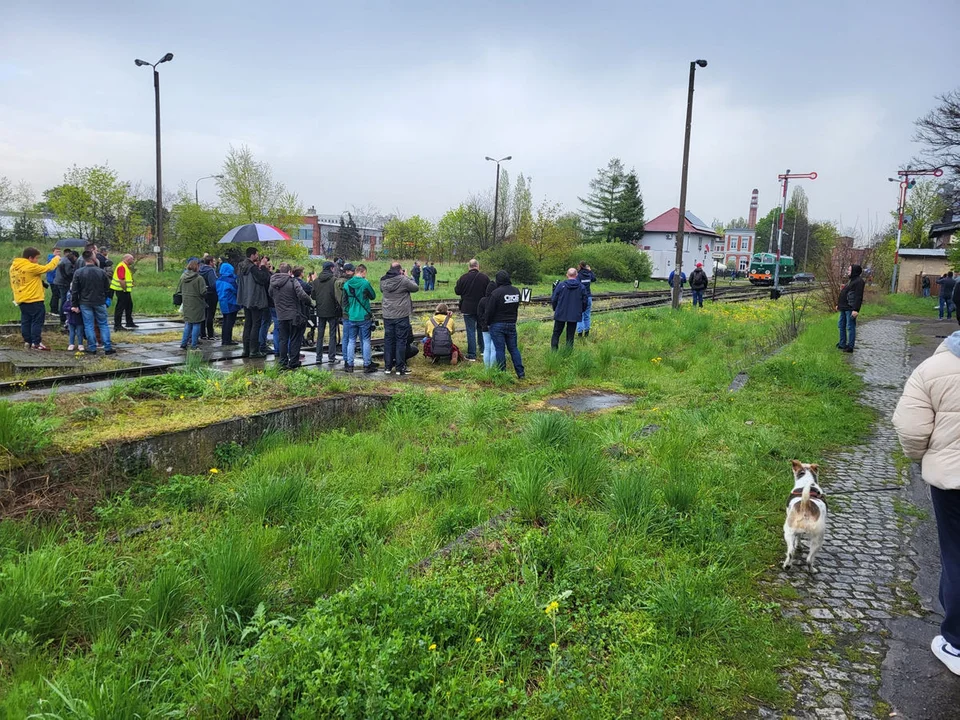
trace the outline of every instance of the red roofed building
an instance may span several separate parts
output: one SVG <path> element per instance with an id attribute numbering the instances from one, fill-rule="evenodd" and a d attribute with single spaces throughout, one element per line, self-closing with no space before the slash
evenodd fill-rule
<path id="1" fill-rule="evenodd" d="M 643 237 L 639 248 L 650 256 L 653 266 L 653 279 L 666 279 L 674 267 L 676 252 L 676 233 L 678 228 L 679 208 L 672 208 L 645 224 Z M 684 227 L 682 272 L 689 275 L 699 261 L 708 275 L 712 275 L 713 263 L 711 257 L 711 252 L 719 249 L 723 242 L 721 236 L 691 212 L 686 211 Z"/>

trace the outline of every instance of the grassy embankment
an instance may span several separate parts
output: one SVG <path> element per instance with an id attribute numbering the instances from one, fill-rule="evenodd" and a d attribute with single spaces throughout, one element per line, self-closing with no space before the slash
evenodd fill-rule
<path id="1" fill-rule="evenodd" d="M 612 314 L 601 319 L 593 341 L 569 356 L 545 352 L 546 327 L 531 323 L 521 329 L 526 365 L 537 386 L 469 367 L 424 372 L 465 388 L 454 393 L 409 386 L 364 425 L 296 438 L 269 438 L 254 448 L 221 447 L 205 475 L 142 480 L 97 508 L 92 519 L 64 517 L 52 524 L 24 519 L 0 522 L 0 715 L 19 717 L 43 711 L 51 717 L 490 717 L 724 717 L 760 702 L 790 704 L 778 686 L 778 669 L 805 655 L 807 642 L 757 582 L 781 555 L 782 503 L 791 482 L 788 459 L 821 460 L 827 448 L 853 441 L 867 429 L 871 416 L 854 402 L 860 382 L 834 347 L 834 321 L 823 316 L 786 350 L 754 367 L 745 390 L 727 393 L 732 375 L 778 327 L 780 309 L 767 305 L 711 307 L 704 312 Z M 579 419 L 542 408 L 545 395 L 582 387 L 604 387 L 635 396 L 632 405 Z M 509 508 L 517 511 L 503 528 L 419 572 L 410 568 L 453 537 Z M 187 409 L 221 401 L 217 389 L 173 403 Z M 123 531 L 164 518 L 169 524 L 128 538 Z"/>

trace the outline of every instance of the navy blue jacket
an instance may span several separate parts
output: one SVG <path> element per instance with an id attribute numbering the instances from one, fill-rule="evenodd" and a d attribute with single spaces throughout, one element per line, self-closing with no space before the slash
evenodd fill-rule
<path id="1" fill-rule="evenodd" d="M 591 284 L 597 278 L 591 269 L 583 268 L 578 271 L 578 278 L 585 288 L 588 296 L 592 295 Z"/>
<path id="2" fill-rule="evenodd" d="M 579 322 L 588 305 L 588 292 L 579 279 L 574 278 L 565 280 L 557 284 L 554 290 L 551 303 L 554 310 L 554 321 L 569 322 Z"/>

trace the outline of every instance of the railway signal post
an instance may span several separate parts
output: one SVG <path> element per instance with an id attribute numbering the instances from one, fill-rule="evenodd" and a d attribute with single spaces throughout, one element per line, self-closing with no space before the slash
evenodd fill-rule
<path id="1" fill-rule="evenodd" d="M 781 209 L 779 217 L 776 254 L 774 272 L 774 281 L 773 288 L 771 292 L 771 298 L 776 299 L 780 296 L 779 277 L 784 218 L 787 204 L 787 189 L 789 179 L 806 179 L 815 180 L 818 176 L 816 172 L 791 174 L 789 168 L 785 174 L 778 175 L 778 179 L 782 182 L 782 194 Z"/>
<path id="2" fill-rule="evenodd" d="M 713 286 L 712 301 L 716 301 L 716 290 L 718 270 L 717 262 L 724 260 L 726 254 L 722 252 L 713 252 L 712 257 L 714 261 L 713 276 Z"/>
<path id="3" fill-rule="evenodd" d="M 929 169 L 897 171 L 900 190 L 898 200 L 898 224 L 894 263 L 892 274 L 890 292 L 895 293 L 898 281 L 899 255 L 904 217 L 907 191 L 913 187 L 916 181 L 910 178 L 917 176 L 929 176 L 940 177 L 944 174 L 941 168 L 933 168 Z M 888 178 L 889 181 L 897 182 L 897 178 Z"/>

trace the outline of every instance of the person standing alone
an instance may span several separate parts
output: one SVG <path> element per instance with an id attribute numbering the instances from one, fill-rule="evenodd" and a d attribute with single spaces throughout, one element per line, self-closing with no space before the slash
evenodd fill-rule
<path id="1" fill-rule="evenodd" d="M 137 327 L 133 321 L 133 308 L 132 293 L 134 285 L 133 270 L 135 259 L 132 254 L 125 254 L 121 260 L 114 268 L 110 288 L 116 296 L 114 315 L 114 332 L 126 329 L 133 329 Z M 122 323 L 125 314 L 125 328 Z"/>
<path id="2" fill-rule="evenodd" d="M 60 255 L 54 255 L 50 261 L 43 265 L 39 264 L 40 251 L 33 247 L 27 247 L 19 258 L 14 259 L 9 270 L 9 279 L 13 294 L 13 301 L 19 307 L 21 318 L 21 332 L 25 349 L 42 350 L 50 350 L 42 342 L 42 330 L 45 320 L 46 310 L 43 280 L 46 273 L 57 268 L 61 260 Z"/>
<path id="3" fill-rule="evenodd" d="M 485 294 L 486 288 L 490 281 L 488 277 L 479 270 L 479 260 L 471 259 L 468 265 L 468 272 L 462 275 L 457 281 L 454 292 L 460 297 L 460 309 L 463 316 L 467 337 L 467 360 L 476 362 L 478 350 L 482 355 L 484 347 L 482 335 L 479 334 L 477 323 L 477 315 L 479 302 Z"/>
<path id="4" fill-rule="evenodd" d="M 936 521 L 940 549 L 941 571 L 939 586 L 939 599 L 944 611 L 939 634 L 932 640 L 931 651 L 954 675 L 960 675 L 960 381 L 960 330 L 948 336 L 932 356 L 919 365 L 909 377 L 893 416 L 893 423 L 905 454 L 913 460 L 921 462 L 923 480 L 929 485 Z"/>
<path id="5" fill-rule="evenodd" d="M 410 317 L 413 313 L 413 307 L 411 294 L 419 291 L 419 285 L 405 275 L 399 262 L 393 262 L 389 270 L 380 280 L 380 287 L 382 298 L 382 313 L 384 324 L 384 372 L 389 375 L 395 367 L 398 375 L 410 374 L 406 364 L 406 350 L 409 338 L 412 332 Z"/>
<path id="6" fill-rule="evenodd" d="M 557 283 L 553 291 L 551 304 L 554 310 L 554 326 L 551 341 L 551 350 L 558 350 L 560 334 L 566 329 L 566 342 L 567 348 L 573 349 L 575 331 L 587 308 L 589 296 L 586 289 L 579 279 L 577 269 L 571 268 L 567 270 L 566 279 L 562 282 Z"/>
<path id="7" fill-rule="evenodd" d="M 692 297 L 693 306 L 703 308 L 703 298 L 704 292 L 709 284 L 709 279 L 703 268 L 702 263 L 698 262 L 695 269 L 690 276 L 689 281 Z"/>
<path id="8" fill-rule="evenodd" d="M 839 313 L 838 327 L 839 331 L 839 341 L 836 347 L 844 352 L 853 353 L 856 335 L 856 322 L 862 305 L 865 285 L 862 276 L 862 266 L 853 264 L 850 268 L 849 280 L 840 291 L 836 308 Z"/>

